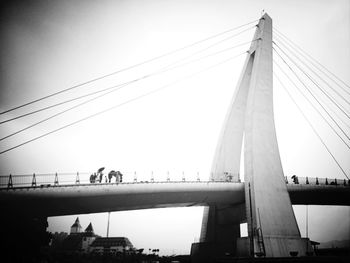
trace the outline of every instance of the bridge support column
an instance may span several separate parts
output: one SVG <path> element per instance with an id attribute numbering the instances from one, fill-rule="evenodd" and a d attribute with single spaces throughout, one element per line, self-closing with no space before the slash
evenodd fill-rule
<path id="1" fill-rule="evenodd" d="M 248 229 L 250 240 L 250 256 L 289 257 L 291 253 L 306 256 L 306 244 L 301 238 L 299 230 L 284 179 L 284 175 L 280 158 L 274 122 L 273 99 L 273 80 L 272 41 L 272 20 L 266 13 L 260 20 L 254 39 L 258 39 L 251 48 L 251 53 L 254 53 L 254 59 L 245 114 L 244 142 L 245 180 L 245 194 Z"/>
<path id="2" fill-rule="evenodd" d="M 50 238 L 49 234 L 46 230 L 48 225 L 46 217 L 41 217 L 23 214 L 13 214 L 5 214 L 0 216 L 0 224 L 1 226 L 0 231 L 1 239 L 5 242 L 2 242 L 2 254 L 1 259 L 5 262 L 38 262 L 43 259 L 43 257 L 41 249 L 49 244 Z"/>
<path id="3" fill-rule="evenodd" d="M 245 212 L 248 224 L 249 256 L 284 257 L 290 257 L 290 253 L 305 257 L 307 244 L 301 237 L 284 179 L 284 175 L 280 158 L 274 122 L 273 101 L 273 73 L 272 46 L 272 19 L 265 13 L 258 25 L 239 81 L 219 140 L 212 168 L 212 172 L 214 180 L 225 180 L 225 175 L 239 175 L 241 151 L 243 145 L 244 157 L 245 204 L 246 208 Z M 202 233 L 204 243 L 215 243 L 213 250 L 218 246 L 229 243 L 236 249 L 238 233 L 233 226 L 235 219 L 227 229 L 227 233 L 223 234 L 221 226 L 216 219 L 217 211 L 210 206 L 203 218 Z M 240 249 L 244 250 L 247 239 L 240 239 L 239 244 Z M 223 217 L 233 216 L 229 213 L 223 212 Z"/>
<path id="4" fill-rule="evenodd" d="M 240 235 L 240 223 L 245 221 L 245 204 L 235 205 L 236 206 L 212 205 L 206 207 L 204 213 L 202 231 L 200 241 L 201 242 L 192 244 L 191 251 L 191 262 L 212 262 L 220 258 L 223 258 L 227 256 L 234 256 L 236 253 L 236 242 Z"/>

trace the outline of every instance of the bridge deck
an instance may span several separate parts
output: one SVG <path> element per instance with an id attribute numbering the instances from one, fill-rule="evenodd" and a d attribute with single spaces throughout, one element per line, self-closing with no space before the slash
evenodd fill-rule
<path id="1" fill-rule="evenodd" d="M 244 183 L 226 182 L 199 182 L 179 182 L 145 183 L 97 184 L 69 185 L 50 187 L 30 187 L 24 188 L 4 189 L 0 191 L 0 204 L 3 210 L 7 210 L 11 213 L 18 211 L 39 215 L 51 216 L 116 211 L 169 207 L 203 206 L 214 203 L 221 204 L 237 204 L 245 202 L 244 193 Z M 287 188 L 293 204 L 336 205 L 350 205 L 350 187 L 341 185 L 307 185 L 287 184 Z"/>

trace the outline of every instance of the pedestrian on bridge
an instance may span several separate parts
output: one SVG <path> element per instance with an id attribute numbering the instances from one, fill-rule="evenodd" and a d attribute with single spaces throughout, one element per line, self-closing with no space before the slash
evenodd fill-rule
<path id="1" fill-rule="evenodd" d="M 98 174 L 94 173 L 90 175 L 90 183 L 95 183 L 96 181 L 97 175 Z"/>
<path id="2" fill-rule="evenodd" d="M 113 170 L 109 172 L 108 175 L 108 182 L 111 183 L 111 179 L 113 178 L 114 175 L 116 178 L 116 172 Z"/>
<path id="3" fill-rule="evenodd" d="M 99 176 L 99 183 L 102 183 L 103 175 L 102 171 L 106 168 L 104 167 L 102 167 L 98 169 L 97 173 Z"/>
<path id="4" fill-rule="evenodd" d="M 92 173 L 90 176 L 90 183 L 94 183 L 93 182 L 94 177 Z"/>
<path id="5" fill-rule="evenodd" d="M 122 181 L 123 174 L 119 171 L 118 171 L 113 170 L 109 172 L 108 175 L 108 182 L 110 183 L 113 177 L 117 178 L 116 179 L 116 183 L 121 183 Z"/>
<path id="6" fill-rule="evenodd" d="M 294 183 L 295 184 L 299 184 L 299 181 L 297 176 L 295 175 L 294 175 L 291 177 Z"/>
<path id="7" fill-rule="evenodd" d="M 123 180 L 123 174 L 119 171 L 117 171 L 116 174 L 116 182 L 121 183 Z"/>

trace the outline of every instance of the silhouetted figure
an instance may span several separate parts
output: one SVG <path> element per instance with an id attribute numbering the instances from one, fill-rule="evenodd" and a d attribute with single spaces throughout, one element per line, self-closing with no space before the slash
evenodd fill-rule
<path id="1" fill-rule="evenodd" d="M 298 177 L 295 175 L 294 175 L 291 177 L 294 183 L 295 184 L 299 184 Z"/>
<path id="2" fill-rule="evenodd" d="M 123 179 L 122 180 L 123 174 L 119 171 L 115 171 L 113 170 L 109 172 L 108 175 L 108 179 L 110 183 L 113 177 L 117 178 L 116 179 L 116 183 L 121 183 Z"/>
<path id="3" fill-rule="evenodd" d="M 123 174 L 119 171 L 117 171 L 117 175 L 119 176 L 119 182 L 122 182 L 123 180 Z"/>
<path id="4" fill-rule="evenodd" d="M 97 170 L 97 174 L 99 181 L 99 183 L 102 183 L 103 175 L 102 171 L 106 168 L 104 167 L 102 167 Z"/>
<path id="5" fill-rule="evenodd" d="M 94 173 L 94 184 L 97 180 L 97 175 L 98 174 Z"/>
<path id="6" fill-rule="evenodd" d="M 111 183 L 111 181 L 114 175 L 115 178 L 116 176 L 116 172 L 113 170 L 109 172 L 108 175 L 108 182 Z"/>
<path id="7" fill-rule="evenodd" d="M 226 172 L 224 172 L 225 180 L 225 181 L 229 182 L 227 181 L 232 181 L 233 177 L 230 173 Z"/>
<path id="8" fill-rule="evenodd" d="M 91 174 L 90 179 L 90 183 L 95 183 L 96 181 L 97 176 L 96 173 L 92 173 L 94 174 Z"/>

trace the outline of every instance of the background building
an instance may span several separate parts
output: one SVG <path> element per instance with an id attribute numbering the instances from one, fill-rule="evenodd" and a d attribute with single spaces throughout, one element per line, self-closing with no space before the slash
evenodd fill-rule
<path id="1" fill-rule="evenodd" d="M 67 237 L 62 243 L 61 250 L 65 252 L 77 252 L 88 253 L 91 243 L 98 237 L 94 232 L 91 222 L 85 230 L 84 232 L 80 232 L 82 228 L 79 222 L 79 218 L 77 218 L 75 222 L 71 227 L 71 229 L 70 233 Z"/>
<path id="2" fill-rule="evenodd" d="M 80 233 L 82 228 L 79 221 L 79 217 L 78 216 L 74 223 L 71 227 L 70 234 Z"/>
<path id="3" fill-rule="evenodd" d="M 113 237 L 105 238 L 99 237 L 94 240 L 90 247 L 90 251 L 93 253 L 104 254 L 108 254 L 129 253 L 135 250 L 132 244 L 127 237 Z"/>
<path id="4" fill-rule="evenodd" d="M 71 227 L 69 236 L 65 232 L 65 236 L 60 235 L 60 242 L 55 242 L 55 240 L 52 240 L 52 244 L 59 243 L 55 248 L 62 252 L 70 254 L 77 253 L 112 254 L 116 255 L 117 254 L 134 252 L 135 250 L 132 244 L 127 237 L 100 237 L 94 233 L 94 231 L 91 221 L 83 233 L 82 231 L 82 227 L 80 224 L 78 216 L 74 223 Z"/>

